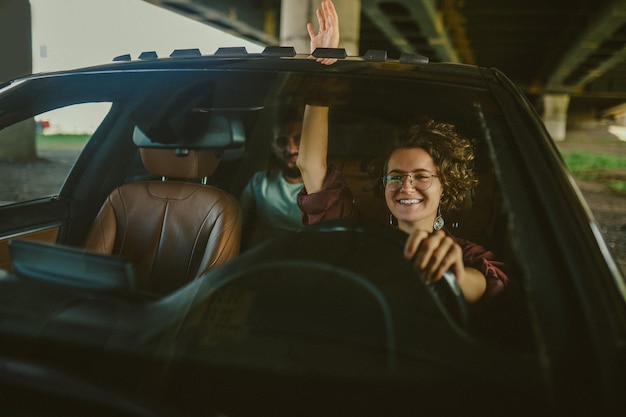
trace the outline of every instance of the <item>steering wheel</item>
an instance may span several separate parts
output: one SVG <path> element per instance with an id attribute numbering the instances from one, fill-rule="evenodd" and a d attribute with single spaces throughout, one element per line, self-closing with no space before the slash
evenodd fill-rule
<path id="1" fill-rule="evenodd" d="M 427 286 L 430 290 L 446 308 L 446 309 L 463 328 L 467 328 L 469 319 L 468 314 L 468 306 L 454 273 L 450 269 L 443 274 L 443 278 Z"/>
<path id="2" fill-rule="evenodd" d="M 322 232 L 338 232 L 343 231 L 355 233 L 366 233 L 374 237 L 385 240 L 396 246 L 402 251 L 408 235 L 404 232 L 392 227 L 385 225 L 378 224 L 362 219 L 339 219 L 321 222 L 308 227 L 306 230 Z M 443 274 L 443 278 L 431 284 L 425 284 L 438 302 L 442 305 L 444 309 L 462 328 L 466 328 L 468 324 L 468 306 L 454 273 L 450 270 Z M 421 279 L 421 272 L 416 270 L 419 277 Z"/>

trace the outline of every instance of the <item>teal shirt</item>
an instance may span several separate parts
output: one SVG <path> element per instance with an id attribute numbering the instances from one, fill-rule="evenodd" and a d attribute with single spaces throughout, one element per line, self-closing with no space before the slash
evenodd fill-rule
<path id="1" fill-rule="evenodd" d="M 266 171 L 260 171 L 254 174 L 243 190 L 239 200 L 244 216 L 244 236 L 247 236 L 245 246 L 253 246 L 265 240 L 287 232 L 297 231 L 303 228 L 302 215 L 297 203 L 297 195 L 303 187 L 302 183 L 293 184 L 286 181 L 281 172 L 274 175 L 268 175 Z"/>

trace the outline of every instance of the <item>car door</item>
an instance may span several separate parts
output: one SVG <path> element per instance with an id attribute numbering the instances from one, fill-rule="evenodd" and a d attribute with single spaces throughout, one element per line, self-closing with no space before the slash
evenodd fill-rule
<path id="1" fill-rule="evenodd" d="M 57 106 L 41 113 L 29 106 L 27 93 L 23 105 L 16 108 L 11 108 L 11 103 L 2 106 L 3 114 L 18 114 L 23 111 L 18 122 L 7 124 L 0 132 L 0 175 L 3 179 L 0 185 L 0 268 L 10 269 L 8 242 L 12 239 L 26 239 L 52 243 L 64 240 L 64 236 L 72 218 L 71 199 L 72 191 L 62 192 L 71 172 L 83 150 L 97 128 L 110 109 L 111 103 L 80 103 L 67 106 L 61 100 Z"/>

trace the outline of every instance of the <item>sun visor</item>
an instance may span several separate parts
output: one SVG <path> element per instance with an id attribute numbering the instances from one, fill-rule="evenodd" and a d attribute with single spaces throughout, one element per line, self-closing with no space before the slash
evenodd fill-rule
<path id="1" fill-rule="evenodd" d="M 174 148 L 207 149 L 235 149 L 245 146 L 245 133 L 242 121 L 237 115 L 212 113 L 194 109 L 187 119 L 182 129 L 173 129 L 169 125 L 154 126 L 147 132 L 136 126 L 133 133 L 133 140 L 136 146 L 141 147 Z"/>

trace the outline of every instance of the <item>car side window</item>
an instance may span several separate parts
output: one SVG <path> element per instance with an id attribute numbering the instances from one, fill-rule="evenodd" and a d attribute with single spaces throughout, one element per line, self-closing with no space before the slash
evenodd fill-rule
<path id="1" fill-rule="evenodd" d="M 78 156 L 111 107 L 111 103 L 82 103 L 52 110 L 39 114 L 8 127 L 0 132 L 0 205 L 2 206 L 57 195 Z"/>

